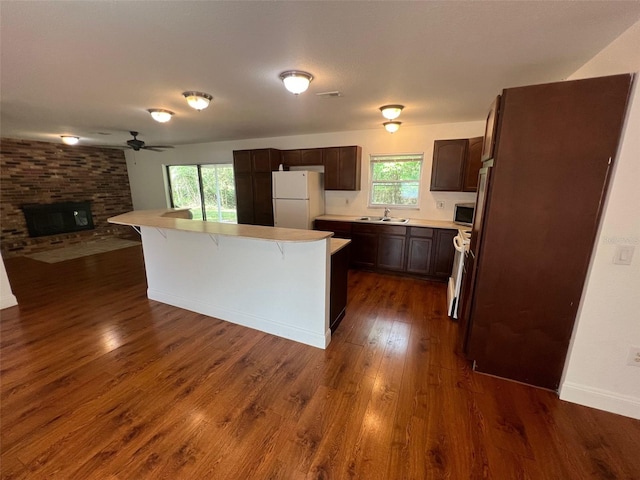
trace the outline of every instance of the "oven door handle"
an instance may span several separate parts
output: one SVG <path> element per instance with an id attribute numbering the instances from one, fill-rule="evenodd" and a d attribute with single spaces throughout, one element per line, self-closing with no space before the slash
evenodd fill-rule
<path id="1" fill-rule="evenodd" d="M 462 244 L 462 240 L 459 235 L 456 235 L 453 239 L 454 248 L 459 252 L 463 252 L 465 251 L 465 247 L 463 243 Z"/>

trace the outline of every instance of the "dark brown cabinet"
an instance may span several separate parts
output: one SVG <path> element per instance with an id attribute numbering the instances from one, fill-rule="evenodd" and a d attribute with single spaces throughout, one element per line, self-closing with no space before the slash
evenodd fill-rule
<path id="1" fill-rule="evenodd" d="M 409 227 L 408 249 L 406 271 L 409 273 L 420 275 L 429 275 L 432 273 L 431 266 L 431 261 L 433 249 L 433 237 L 434 229 L 418 227 Z"/>
<path id="2" fill-rule="evenodd" d="M 468 139 L 457 139 L 455 140 L 435 140 L 434 145 L 433 158 L 430 191 L 460 191 L 462 188 L 462 174 L 467 151 Z"/>
<path id="3" fill-rule="evenodd" d="M 348 287 L 348 274 L 350 245 L 347 245 L 342 248 L 331 255 L 330 308 L 330 328 L 332 332 L 335 331 L 340 322 L 344 316 L 346 311 Z"/>
<path id="4" fill-rule="evenodd" d="M 456 230 L 421 227 L 411 227 L 342 221 L 316 220 L 314 226 L 316 230 L 330 231 L 340 238 L 348 238 L 352 240 L 350 252 L 352 267 L 380 271 L 387 271 L 427 277 L 435 279 L 446 280 L 451 274 L 454 255 L 453 237 L 457 234 Z"/>
<path id="5" fill-rule="evenodd" d="M 485 125 L 485 133 L 483 139 L 481 154 L 481 161 L 483 162 L 493 158 L 495 145 L 498 120 L 498 114 L 500 106 L 500 94 L 494 100 L 491 105 L 488 112 Z"/>
<path id="6" fill-rule="evenodd" d="M 362 149 L 358 146 L 348 146 L 346 147 L 332 147 L 322 149 L 322 154 L 324 169 L 324 178 L 325 190 L 361 190 L 361 157 Z"/>
<path id="7" fill-rule="evenodd" d="M 236 204 L 237 212 L 237 220 L 239 224 L 254 224 L 253 190 L 253 177 L 251 174 L 241 173 L 235 173 Z"/>
<path id="8" fill-rule="evenodd" d="M 312 148 L 310 149 L 304 149 L 288 150 L 282 151 L 282 162 L 286 167 L 297 166 L 318 166 L 323 165 L 323 148 Z"/>
<path id="9" fill-rule="evenodd" d="M 482 170 L 470 250 L 476 256 L 469 288 L 471 296 L 464 308 L 467 333 L 467 354 L 479 371 L 554 390 L 559 386 L 597 232 L 612 162 L 615 158 L 631 86 L 632 75 L 612 76 L 506 89 L 501 95 L 499 110 L 489 114 L 487 132 L 493 131 L 492 122 L 496 123 L 493 152 Z"/>
<path id="10" fill-rule="evenodd" d="M 352 226 L 351 238 L 352 242 L 351 247 L 351 260 L 353 266 L 367 268 L 375 268 L 377 263 L 378 251 L 378 232 L 375 225 L 365 224 L 357 224 L 355 222 Z"/>
<path id="11" fill-rule="evenodd" d="M 333 232 L 336 238 L 351 239 L 352 233 L 352 223 L 350 222 L 339 221 L 319 220 L 315 220 L 314 227 L 315 230 Z"/>
<path id="12" fill-rule="evenodd" d="M 434 147 L 430 191 L 467 191 L 472 192 L 476 190 L 478 172 L 481 166 L 482 136 L 470 139 L 438 140 L 434 141 Z"/>
<path id="13" fill-rule="evenodd" d="M 301 162 L 301 150 L 286 150 L 282 152 L 282 161 L 283 165 L 288 167 L 293 166 L 299 166 Z"/>
<path id="14" fill-rule="evenodd" d="M 475 192 L 477 189 L 478 177 L 479 171 L 482 166 L 481 156 L 483 143 L 483 137 L 476 137 L 468 140 L 467 154 L 463 171 L 463 176 L 462 191 L 469 192 Z"/>
<path id="15" fill-rule="evenodd" d="M 299 165 L 304 166 L 310 166 L 323 165 L 323 153 L 322 149 L 318 148 L 312 149 L 301 149 L 300 160 Z"/>
<path id="16" fill-rule="evenodd" d="M 402 226 L 383 226 L 380 227 L 378 235 L 378 251 L 376 267 L 383 270 L 402 271 L 406 270 L 405 260 L 406 242 L 406 234 L 407 228 Z"/>
<path id="17" fill-rule="evenodd" d="M 455 250 L 453 246 L 453 239 L 457 234 L 456 230 L 435 229 L 434 247 L 435 251 L 433 257 L 434 262 L 432 271 L 433 275 L 441 277 L 449 277 L 452 272 Z"/>
<path id="18" fill-rule="evenodd" d="M 281 151 L 274 149 L 257 149 L 253 150 L 233 151 L 234 163 L 234 173 L 236 189 L 236 197 L 238 217 L 238 223 L 273 226 L 272 187 L 272 181 L 271 172 L 277 170 L 281 162 Z"/>

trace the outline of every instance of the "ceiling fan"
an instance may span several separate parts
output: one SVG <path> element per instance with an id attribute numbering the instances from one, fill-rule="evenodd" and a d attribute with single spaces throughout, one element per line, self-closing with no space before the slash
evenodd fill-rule
<path id="1" fill-rule="evenodd" d="M 127 141 L 127 147 L 124 148 L 130 148 L 134 150 L 134 151 L 138 151 L 142 149 L 154 151 L 158 152 L 162 152 L 162 149 L 174 148 L 173 146 L 165 145 L 146 145 L 144 141 L 137 139 L 138 132 L 130 131 L 130 133 L 133 137 L 133 139 Z"/>
<path id="2" fill-rule="evenodd" d="M 165 149 L 174 148 L 173 146 L 165 145 L 146 145 L 144 141 L 137 139 L 139 132 L 133 131 L 128 132 L 134 137 L 126 142 L 126 146 L 118 146 L 110 145 L 98 146 L 104 148 L 111 148 L 132 149 L 135 151 L 144 150 L 148 150 L 157 152 L 161 152 Z"/>

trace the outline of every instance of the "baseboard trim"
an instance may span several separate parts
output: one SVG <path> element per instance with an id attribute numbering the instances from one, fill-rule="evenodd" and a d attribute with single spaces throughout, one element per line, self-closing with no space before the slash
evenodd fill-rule
<path id="1" fill-rule="evenodd" d="M 560 394 L 560 399 L 566 401 L 602 410 L 636 419 L 640 419 L 640 398 L 618 394 L 614 392 L 569 382 L 562 383 Z"/>
<path id="2" fill-rule="evenodd" d="M 10 294 L 8 295 L 1 295 L 0 298 L 0 309 L 3 309 L 18 305 L 18 303 L 16 298 L 14 294 Z"/>

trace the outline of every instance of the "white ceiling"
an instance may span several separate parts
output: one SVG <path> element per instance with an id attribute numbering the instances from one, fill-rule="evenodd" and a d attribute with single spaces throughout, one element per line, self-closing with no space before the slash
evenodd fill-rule
<path id="1" fill-rule="evenodd" d="M 401 103 L 407 107 L 400 118 L 404 126 L 482 120 L 493 97 L 505 87 L 561 80 L 571 74 L 640 18 L 640 1 L 422 1 L 380 2 L 352 1 L 258 2 L 232 1 L 4 1 L 0 2 L 1 78 L 1 136 L 58 142 L 61 134 L 79 135 L 84 144 L 121 144 L 129 138 L 128 130 L 138 130 L 146 143 L 184 144 L 226 140 L 380 128 L 383 120 L 377 108 L 385 103 Z M 302 69 L 316 76 L 307 92 L 297 97 L 285 91 L 277 75 L 287 69 Z M 215 99 L 208 109 L 198 112 L 189 108 L 180 93 L 188 89 L 211 93 Z M 167 124 L 156 124 L 147 112 L 148 107 L 174 110 L 175 117 Z M 338 90 L 344 95 L 338 98 L 320 98 L 317 93 Z"/>

